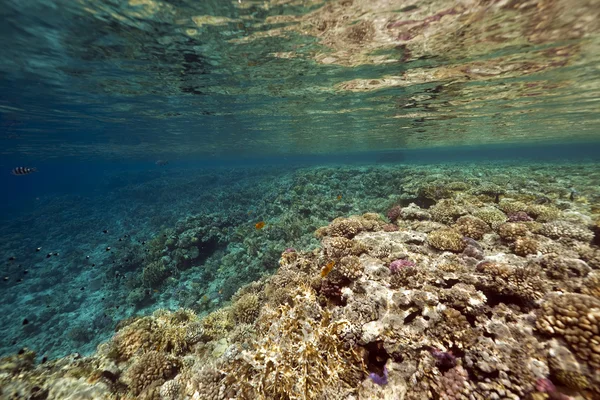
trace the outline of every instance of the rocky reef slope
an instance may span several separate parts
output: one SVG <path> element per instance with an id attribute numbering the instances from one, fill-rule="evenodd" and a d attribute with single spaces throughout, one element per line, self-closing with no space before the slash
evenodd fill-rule
<path id="1" fill-rule="evenodd" d="M 315 232 L 322 245 L 311 251 L 289 248 L 281 254 L 278 272 L 243 287 L 232 297 L 231 304 L 200 318 L 188 308 L 175 311 L 157 310 L 153 315 L 121 321 L 113 338 L 88 358 L 76 355 L 37 364 L 33 353 L 26 349 L 2 360 L 0 367 L 1 397 L 8 398 L 57 399 L 538 399 L 600 399 L 600 275 L 599 222 L 584 198 L 577 202 L 574 194 L 544 197 L 483 184 L 471 189 L 464 182 L 447 182 L 407 191 L 386 216 L 374 213 L 338 218 Z"/>

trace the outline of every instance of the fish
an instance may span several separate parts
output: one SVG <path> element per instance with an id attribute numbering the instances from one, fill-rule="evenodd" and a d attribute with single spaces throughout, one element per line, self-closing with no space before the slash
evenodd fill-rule
<path id="1" fill-rule="evenodd" d="M 335 264 L 335 261 L 331 260 L 327 265 L 322 268 L 321 273 L 321 277 L 325 278 L 331 271 L 333 268 Z"/>
<path id="2" fill-rule="evenodd" d="M 17 167 L 13 169 L 12 168 L 11 174 L 16 176 L 27 175 L 38 171 L 37 168 L 33 167 Z"/>
<path id="3" fill-rule="evenodd" d="M 570 189 L 570 194 L 569 199 L 572 201 L 574 201 L 578 195 L 579 193 L 573 188 Z"/>
<path id="4" fill-rule="evenodd" d="M 338 195 L 337 198 L 338 201 L 342 199 L 342 195 Z"/>
<path id="5" fill-rule="evenodd" d="M 160 159 L 155 162 L 155 164 L 158 166 L 164 166 L 168 164 L 169 162 L 168 160 L 164 160 Z"/>
<path id="6" fill-rule="evenodd" d="M 255 224 L 255 228 L 258 230 L 262 229 L 267 224 L 263 221 L 261 221 Z"/>

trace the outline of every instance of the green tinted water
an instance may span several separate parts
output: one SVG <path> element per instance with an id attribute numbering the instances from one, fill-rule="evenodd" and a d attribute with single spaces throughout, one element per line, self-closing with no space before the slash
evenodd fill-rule
<path id="1" fill-rule="evenodd" d="M 3 80 L 0 107 L 7 144 L 1 151 L 8 155 L 31 153 L 54 157 L 60 144 L 60 155 L 92 155 L 128 157 L 165 152 L 194 155 L 322 153 L 500 143 L 599 140 L 600 123 L 597 111 L 600 80 L 600 9 L 597 2 L 558 0 L 485 2 L 349 0 L 339 1 L 160 1 L 156 0 L 102 1 L 31 1 L 2 0 L 4 55 L 0 65 Z"/>

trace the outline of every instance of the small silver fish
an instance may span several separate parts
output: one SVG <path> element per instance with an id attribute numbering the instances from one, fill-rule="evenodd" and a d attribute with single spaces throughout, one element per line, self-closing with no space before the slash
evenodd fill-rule
<path id="1" fill-rule="evenodd" d="M 11 172 L 11 174 L 16 175 L 14 176 L 26 175 L 30 174 L 34 172 L 37 172 L 37 168 L 33 167 L 15 167 Z"/>
<path id="2" fill-rule="evenodd" d="M 164 166 L 168 164 L 170 162 L 167 160 L 158 160 L 154 163 L 159 166 Z"/>

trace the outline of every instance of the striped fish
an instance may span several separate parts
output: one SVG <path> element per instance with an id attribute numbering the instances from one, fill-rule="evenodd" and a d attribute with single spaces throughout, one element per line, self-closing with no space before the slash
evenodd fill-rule
<path id="1" fill-rule="evenodd" d="M 37 168 L 33 167 L 16 167 L 10 172 L 14 175 L 18 176 L 22 175 L 26 175 L 30 174 L 34 172 L 37 172 Z"/>

